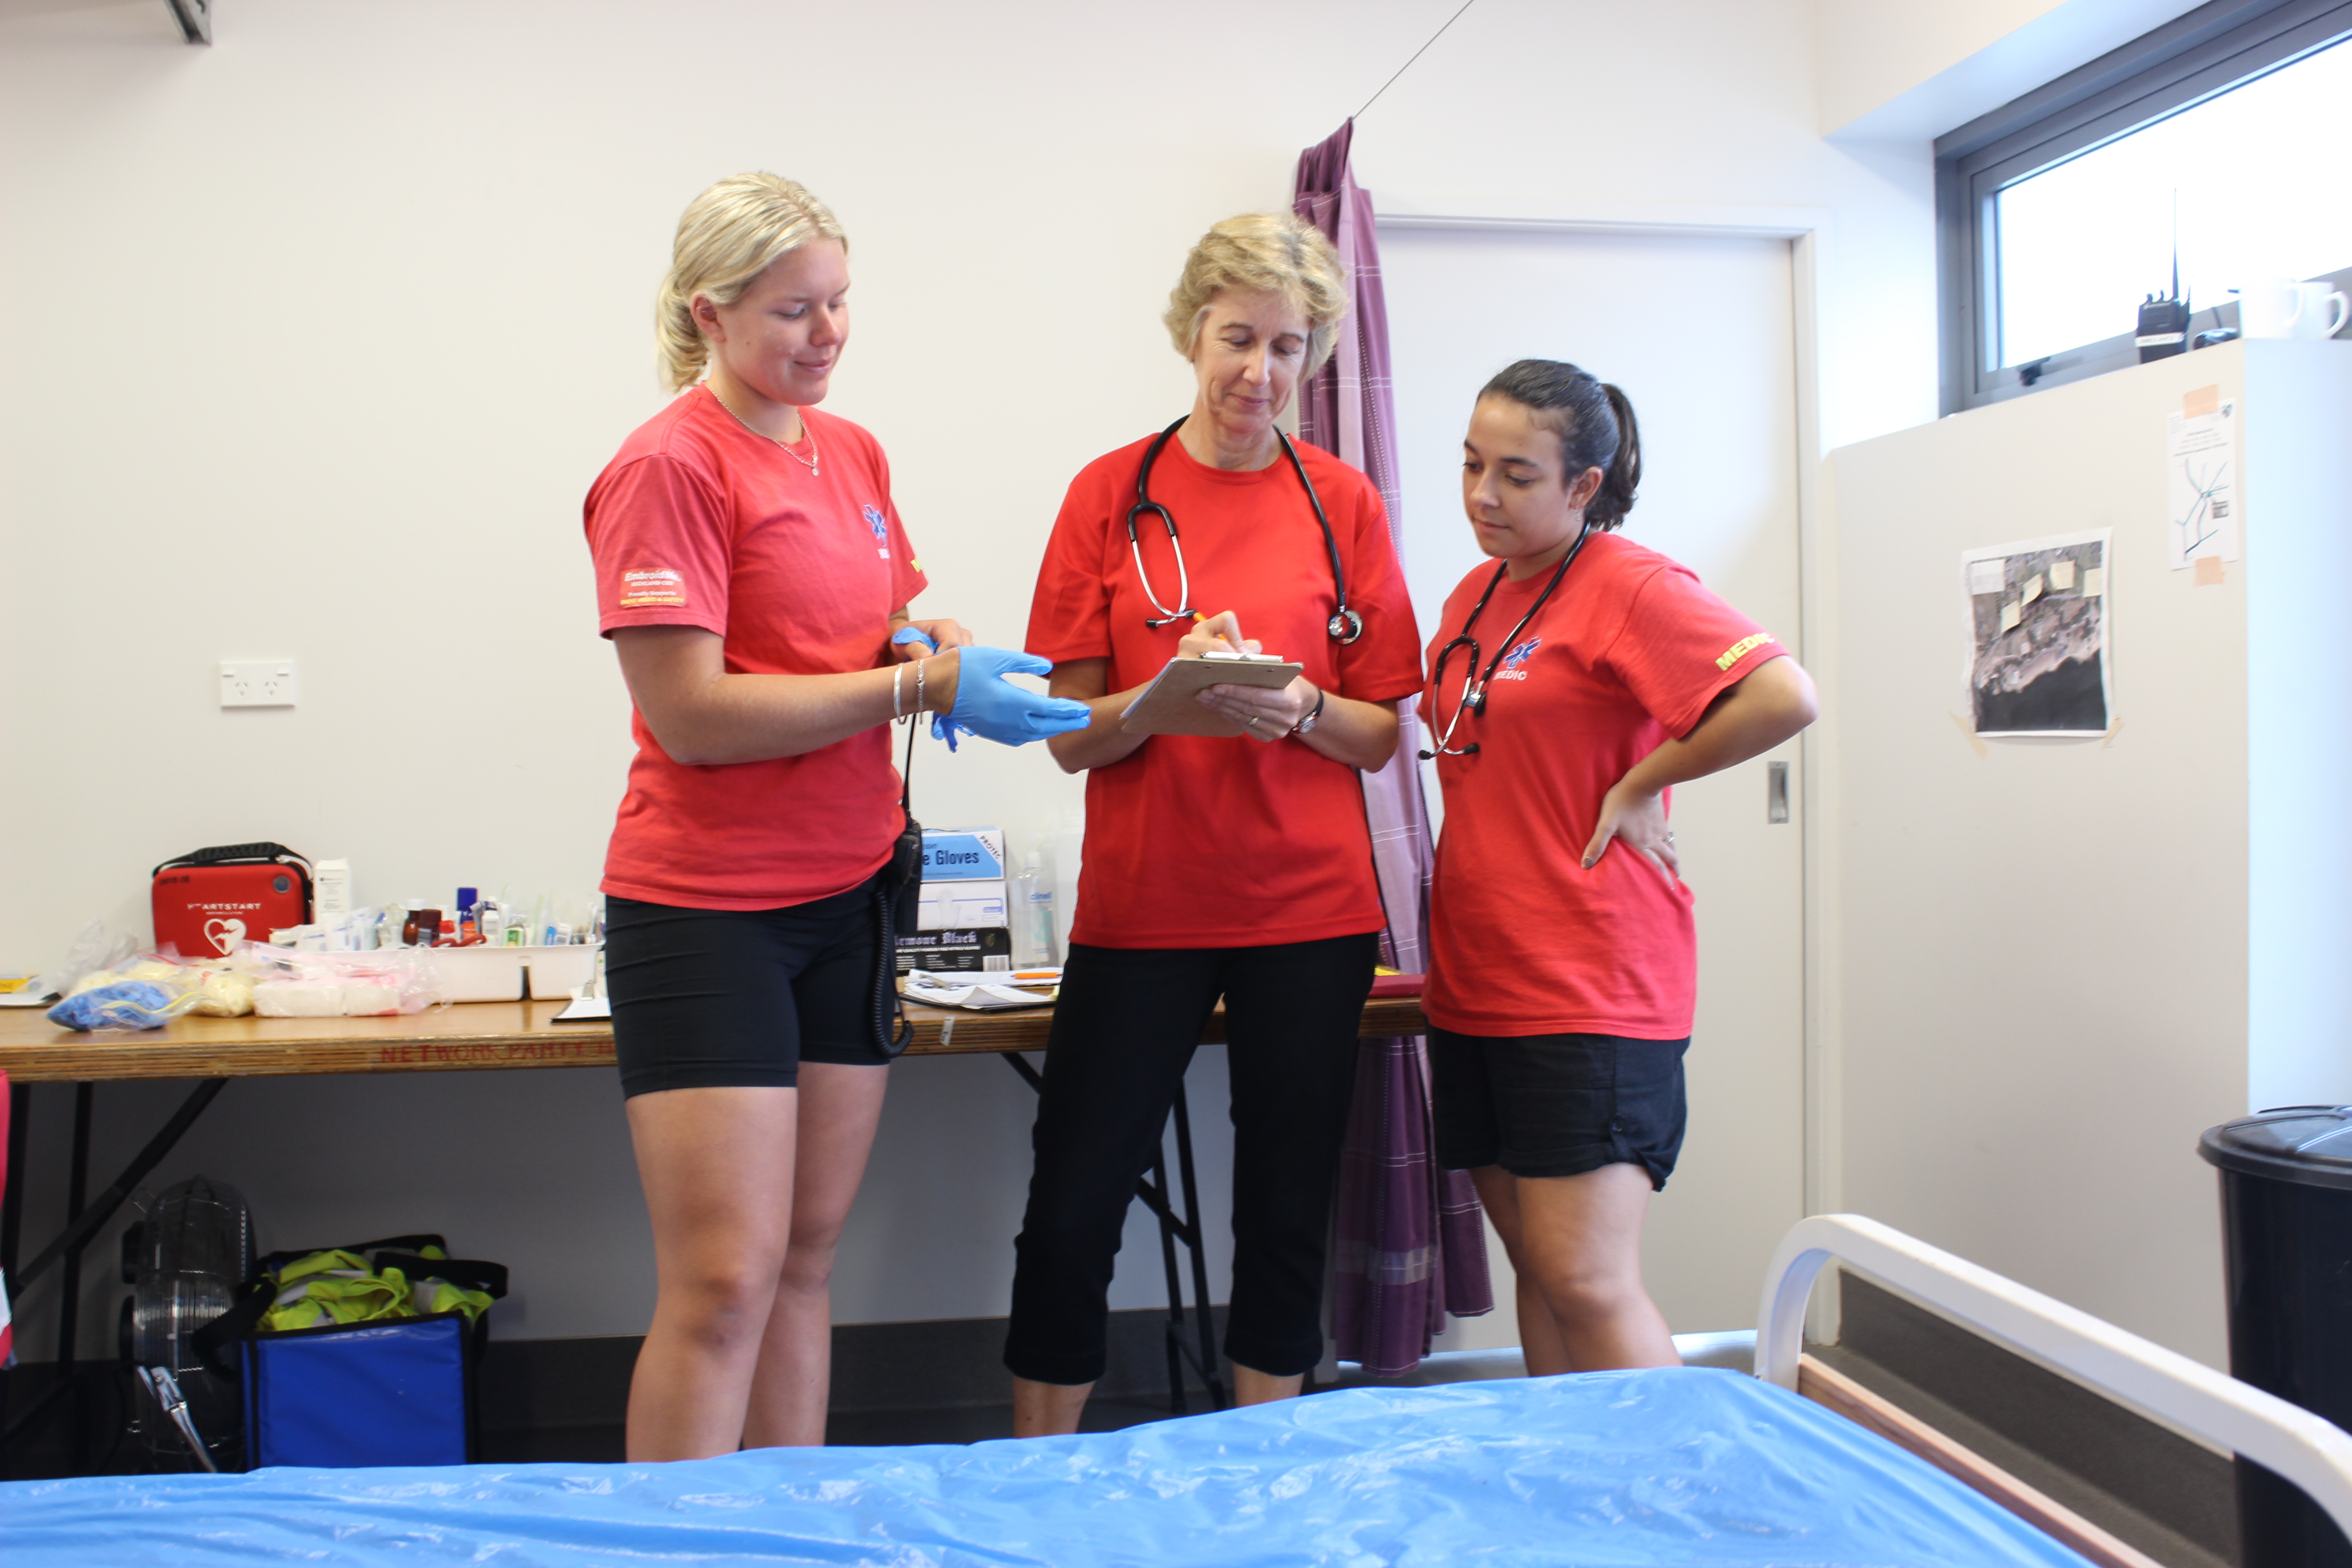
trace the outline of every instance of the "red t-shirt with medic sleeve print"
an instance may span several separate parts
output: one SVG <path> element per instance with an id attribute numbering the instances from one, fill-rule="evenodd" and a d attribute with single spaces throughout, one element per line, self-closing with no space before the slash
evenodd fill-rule
<path id="1" fill-rule="evenodd" d="M 1298 740 L 1154 735 L 1128 758 L 1087 773 L 1086 832 L 1071 942 L 1122 949 L 1234 947 L 1302 942 L 1380 931 L 1384 924 L 1359 774 Z M 1256 471 L 1206 467 L 1171 438 L 1150 474 L 1151 495 L 1177 518 L 1193 605 L 1212 614 L 1232 609 L 1245 637 L 1303 666 L 1304 677 L 1324 691 L 1370 703 L 1410 700 L 1421 688 L 1418 628 L 1378 492 L 1364 474 L 1303 442 L 1297 449 L 1332 528 L 1328 547 L 1307 494 L 1286 458 Z M 1181 574 L 1166 528 L 1147 513 L 1131 545 L 1126 526 L 1148 437 L 1096 459 L 1072 480 L 1048 543 L 1033 599 L 1026 649 L 1055 663 L 1103 658 L 1111 693 L 1147 683 L 1175 656 L 1190 623 L 1154 627 L 1153 593 L 1173 608 Z M 1325 628 L 1338 603 L 1329 550 L 1335 546 L 1363 635 L 1351 645 L 1334 642 Z M 1151 587 L 1136 574 L 1139 552 Z"/>
<path id="2" fill-rule="evenodd" d="M 588 492 L 584 525 L 595 566 L 602 632 L 643 626 L 694 626 L 721 636 L 729 673 L 818 675 L 882 668 L 888 659 L 889 615 L 926 585 L 891 499 L 888 467 L 879 445 L 863 427 L 810 407 L 803 413 L 817 455 L 817 473 L 740 424 L 705 386 L 694 387 L 630 436 Z M 670 758 L 633 709 L 636 752 L 608 851 L 603 889 L 612 895 L 688 908 L 754 910 L 806 902 L 852 889 L 885 863 L 901 824 L 887 725 L 794 757 L 723 765 L 684 765 Z"/>
<path id="3" fill-rule="evenodd" d="M 1435 763 L 1445 810 L 1433 886 L 1431 964 L 1423 1010 L 1442 1028 L 1483 1037 L 1582 1033 L 1668 1041 L 1690 1036 L 1696 994 L 1694 894 L 1619 840 L 1589 872 L 1580 865 L 1608 790 L 1656 745 L 1693 731 L 1717 697 L 1785 648 L 1672 560 L 1613 534 L 1594 534 L 1541 612 L 1510 641 L 1481 711 L 1462 717 L 1450 743 L 1477 751 Z M 1465 661 L 1459 650 L 1436 672 L 1438 654 L 1461 630 L 1496 568 L 1483 563 L 1450 595 L 1427 654 L 1433 671 L 1421 713 L 1433 738 L 1454 718 Z M 1499 584 L 1471 632 L 1481 641 L 1481 668 L 1540 594 L 1551 573 Z"/>

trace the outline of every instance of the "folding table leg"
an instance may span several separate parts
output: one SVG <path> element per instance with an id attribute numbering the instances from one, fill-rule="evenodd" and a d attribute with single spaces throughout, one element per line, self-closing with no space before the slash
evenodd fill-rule
<path id="1" fill-rule="evenodd" d="M 1198 1366 L 1215 1409 L 1230 1408 L 1232 1404 L 1221 1369 L 1221 1362 L 1213 1342 L 1214 1337 L 1205 1247 L 1205 1236 L 1197 1188 L 1187 1097 L 1180 1081 L 1171 1111 L 1185 1215 L 1183 1229 L 1190 1250 L 1197 1315 Z"/>
<path id="2" fill-rule="evenodd" d="M 66 1252 L 62 1271 L 57 1351 L 57 1374 L 63 1384 L 73 1388 L 79 1384 L 79 1372 L 76 1365 L 83 1248 L 76 1246 Z M 94 1082 L 85 1081 L 76 1083 L 68 1204 L 68 1219 L 79 1216 L 87 1203 L 92 1115 L 94 1108 Z M 75 1397 L 70 1404 L 67 1445 L 69 1468 L 81 1471 L 90 1426 L 86 1401 Z"/>
<path id="3" fill-rule="evenodd" d="M 1153 1205 L 1158 1220 L 1168 1298 L 1168 1319 L 1162 1330 L 1169 1377 L 1171 1413 L 1179 1416 L 1189 1413 L 1183 1374 L 1183 1337 L 1185 1326 L 1185 1310 L 1176 1249 L 1180 1233 L 1167 1205 L 1168 1184 L 1164 1150 L 1155 1152 L 1150 1179 L 1151 1194 L 1161 1201 Z"/>
<path id="4" fill-rule="evenodd" d="M 31 1085 L 12 1082 L 9 1087 L 8 1118 L 5 1171 L 5 1192 L 0 1194 L 0 1280 L 13 1286 L 16 1279 L 24 1200 L 25 1173 L 30 1129 Z M 0 1374 L 0 1433 L 7 1432 L 16 1379 Z M 0 1479 L 5 1479 L 5 1465 L 0 1465 Z M 0 1438 L 0 1450 L 5 1450 L 5 1438 Z"/>
<path id="5" fill-rule="evenodd" d="M 12 1281 L 16 1279 L 22 1216 L 26 1152 L 30 1130 L 31 1084 L 11 1083 L 5 1187 L 5 1197 L 0 1197 L 0 1272 Z"/>
<path id="6" fill-rule="evenodd" d="M 78 1082 L 76 1086 L 67 1210 L 69 1223 L 79 1216 L 87 1205 L 91 1125 L 94 1104 L 94 1082 Z M 76 1359 L 82 1245 L 76 1245 L 67 1249 L 62 1279 L 56 1361 L 67 1377 Z"/>

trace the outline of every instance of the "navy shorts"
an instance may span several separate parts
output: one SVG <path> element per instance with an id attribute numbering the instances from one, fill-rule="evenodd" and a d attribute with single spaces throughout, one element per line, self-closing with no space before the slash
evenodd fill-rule
<path id="1" fill-rule="evenodd" d="M 890 1059 L 875 1043 L 877 913 L 875 883 L 871 879 L 843 893 L 783 908 L 749 911 L 712 910 L 664 905 L 607 895 L 606 979 L 625 1097 L 679 1088 L 795 1087 L 801 1061 L 883 1066 Z"/>
<path id="2" fill-rule="evenodd" d="M 1662 1190 L 1676 1162 L 1687 1122 L 1683 1059 L 1689 1040 L 1656 1041 L 1580 1034 L 1508 1037 L 1466 1036 L 1433 1027 L 1429 1032 L 1436 1147 L 1441 1165 L 1451 1170 L 1495 1165 L 1521 1177 L 1570 1177 L 1616 1163 L 1645 1167 L 1655 1188 Z"/>

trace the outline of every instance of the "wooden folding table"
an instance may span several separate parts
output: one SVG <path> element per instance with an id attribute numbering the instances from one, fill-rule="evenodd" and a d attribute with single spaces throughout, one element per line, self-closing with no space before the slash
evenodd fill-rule
<path id="1" fill-rule="evenodd" d="M 56 1027 L 37 1008 L 0 1008 L 0 1067 L 11 1087 L 5 1196 L 0 1206 L 0 1270 L 13 1302 L 52 1265 L 64 1263 L 57 1360 L 68 1369 L 75 1364 L 80 1257 L 85 1247 L 233 1078 L 611 1067 L 615 1061 L 610 1023 L 554 1024 L 564 1002 L 460 1004 L 411 1016 L 362 1018 L 182 1018 L 157 1031 L 80 1035 Z M 1171 1306 L 1167 1336 L 1172 1409 L 1184 1410 L 1183 1366 L 1189 1363 L 1216 1405 L 1227 1402 L 1209 1326 L 1207 1270 L 1200 1220 L 1188 1109 L 1181 1086 L 1171 1114 L 1182 1209 L 1171 1194 L 1163 1154 L 1137 1191 L 1159 1220 Z M 29 1263 L 18 1268 L 32 1084 L 76 1084 L 67 1223 Z M 89 1144 L 95 1083 L 131 1079 L 195 1079 L 190 1094 L 118 1177 L 93 1199 L 89 1194 Z M 1050 1007 L 982 1015 L 908 1006 L 915 1034 L 905 1056 L 1001 1055 L 1034 1089 L 1043 1079 L 1022 1053 L 1044 1049 L 1051 1026 Z M 1423 1034 L 1426 1026 L 1416 996 L 1374 996 L 1364 1005 L 1360 1037 Z M 75 1380 L 68 1374 L 0 1431 L 0 1455 L 47 1415 Z M 1189 1252 L 1194 1310 L 1188 1331 L 1177 1247 Z M 1203 1044 L 1225 1039 L 1222 1006 L 1203 1033 Z"/>

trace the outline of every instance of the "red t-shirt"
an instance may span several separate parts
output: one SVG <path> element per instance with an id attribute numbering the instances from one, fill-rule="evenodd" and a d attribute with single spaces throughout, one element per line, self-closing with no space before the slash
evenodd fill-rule
<path id="1" fill-rule="evenodd" d="M 1445 811 L 1433 887 L 1431 972 L 1423 1005 L 1432 1022 L 1454 1032 L 1493 1037 L 1580 1032 L 1667 1041 L 1690 1035 L 1696 987 L 1693 894 L 1619 839 L 1589 872 L 1580 865 L 1606 794 L 1631 767 L 1668 738 L 1688 735 L 1716 697 L 1785 649 L 1674 561 L 1613 534 L 1594 534 L 1539 615 L 1517 635 L 1488 689 L 1485 711 L 1462 718 L 1451 743 L 1479 751 L 1436 761 Z M 1550 579 L 1549 571 L 1498 584 L 1475 627 L 1484 667 Z M 1458 634 L 1496 568 L 1482 563 L 1448 597 L 1429 658 Z M 1422 718 L 1433 739 L 1454 715 L 1465 659 L 1457 651 L 1423 700 Z"/>
<path id="2" fill-rule="evenodd" d="M 589 491 L 584 521 L 597 576 L 601 630 L 686 624 L 721 635 L 729 673 L 820 675 L 881 668 L 887 660 L 888 616 L 926 585 L 891 500 L 887 463 L 878 444 L 861 426 L 809 408 L 803 415 L 816 444 L 818 474 L 739 423 L 704 385 L 694 387 L 631 435 Z M 687 765 L 672 761 L 633 710 L 635 752 L 601 883 L 606 894 L 688 908 L 753 910 L 805 902 L 855 887 L 884 863 L 901 824 L 887 725 L 801 755 L 731 765 Z"/>
<path id="3" fill-rule="evenodd" d="M 1297 741 L 1156 735 L 1118 763 L 1088 771 L 1085 845 L 1071 941 L 1117 948 L 1191 948 L 1270 945 L 1376 931 L 1383 926 L 1358 773 Z M 1330 561 L 1311 505 L 1286 458 L 1257 471 L 1232 472 L 1203 466 L 1171 438 L 1151 472 L 1151 496 L 1176 517 L 1195 607 L 1236 613 L 1244 635 L 1297 663 L 1318 689 L 1354 700 L 1395 702 L 1421 687 L 1417 627 L 1377 491 L 1363 475 L 1318 447 L 1297 447 L 1332 527 L 1353 607 L 1365 620 L 1361 638 L 1343 647 L 1325 631 L 1337 602 Z M 1108 691 L 1144 685 L 1174 656 L 1190 623 L 1149 629 L 1158 614 L 1139 581 L 1125 524 L 1147 439 L 1091 462 L 1072 482 L 1054 529 L 1035 591 L 1025 647 L 1053 663 L 1107 657 Z M 1137 529 L 1152 590 L 1174 608 L 1180 574 L 1165 528 L 1146 513 Z"/>

